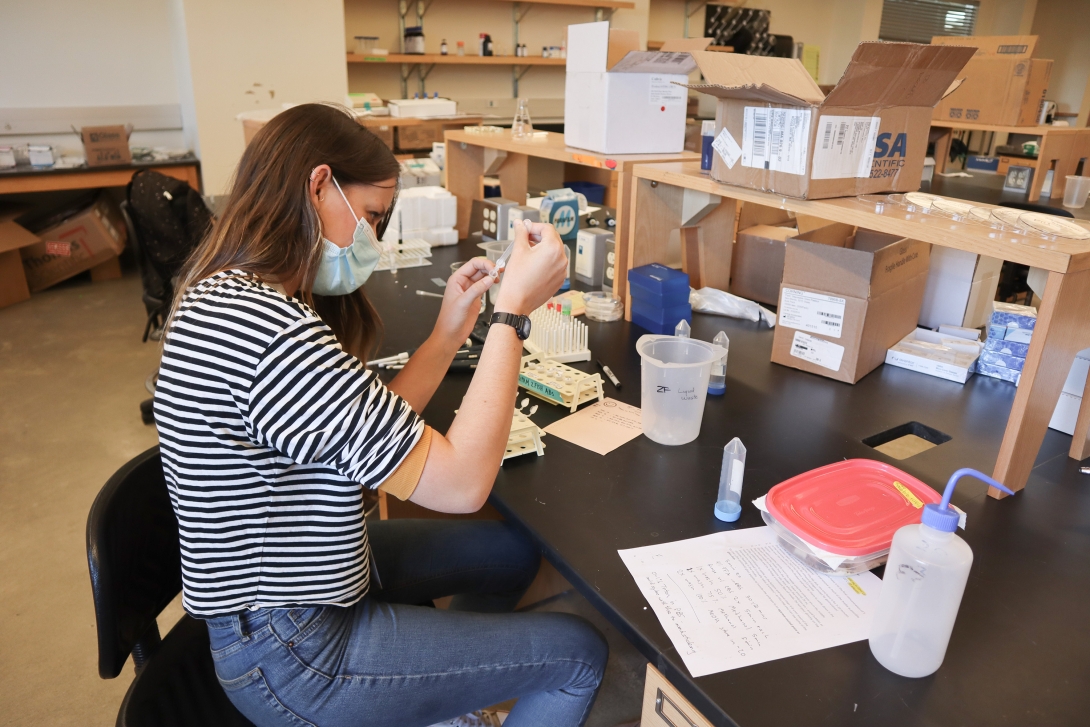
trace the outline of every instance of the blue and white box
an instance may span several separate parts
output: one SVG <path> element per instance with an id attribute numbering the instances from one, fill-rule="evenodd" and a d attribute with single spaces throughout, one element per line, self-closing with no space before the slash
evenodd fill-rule
<path id="1" fill-rule="evenodd" d="M 984 346 L 985 350 L 990 352 L 1020 357 L 1024 359 L 1028 356 L 1029 344 L 1010 340 L 989 337 Z"/>
<path id="2" fill-rule="evenodd" d="M 991 326 L 1002 326 L 1009 329 L 1023 329 L 1032 331 L 1035 327 L 1037 315 L 1037 311 L 1033 307 L 1001 302 L 994 302 L 993 311 L 990 322 Z"/>
<path id="3" fill-rule="evenodd" d="M 1017 386 L 1020 380 L 1021 372 L 1004 367 L 985 363 L 982 361 L 978 361 L 977 366 L 977 373 L 1006 381 L 1012 382 Z"/>
<path id="4" fill-rule="evenodd" d="M 998 366 L 1021 372 L 1025 363 L 1025 358 L 1008 354 L 994 352 L 985 350 L 981 354 L 979 359 L 980 363 Z"/>

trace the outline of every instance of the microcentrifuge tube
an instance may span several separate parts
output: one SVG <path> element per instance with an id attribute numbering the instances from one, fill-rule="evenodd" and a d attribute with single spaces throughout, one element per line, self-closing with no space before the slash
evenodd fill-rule
<path id="1" fill-rule="evenodd" d="M 746 455 L 746 449 L 739 438 L 735 437 L 725 446 L 720 480 L 717 499 L 714 510 L 715 517 L 721 521 L 733 522 L 738 520 L 741 512 L 741 507 L 740 503 Z"/>
<path id="2" fill-rule="evenodd" d="M 721 395 L 725 393 L 725 378 L 727 366 L 727 360 L 729 348 L 729 340 L 725 332 L 721 331 L 713 338 L 712 343 L 723 348 L 724 352 L 720 360 L 713 362 L 710 375 L 708 389 L 708 393 L 714 395 Z"/>
<path id="3" fill-rule="evenodd" d="M 675 336 L 682 338 L 690 338 L 690 334 L 691 328 L 689 324 L 686 320 L 682 319 L 675 327 Z"/>

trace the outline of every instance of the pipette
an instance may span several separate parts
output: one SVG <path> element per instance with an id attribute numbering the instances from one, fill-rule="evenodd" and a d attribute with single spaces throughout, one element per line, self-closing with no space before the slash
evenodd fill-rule
<path id="1" fill-rule="evenodd" d="M 493 269 L 489 274 L 495 281 L 506 266 L 506 263 L 512 251 L 515 244 L 514 239 L 511 242 L 501 255 L 499 259 L 496 261 Z"/>

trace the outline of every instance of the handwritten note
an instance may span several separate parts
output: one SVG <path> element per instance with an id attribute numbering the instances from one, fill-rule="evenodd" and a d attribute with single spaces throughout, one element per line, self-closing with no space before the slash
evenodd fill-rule
<path id="1" fill-rule="evenodd" d="M 692 675 L 697 677 L 866 639 L 882 582 L 869 572 L 848 577 L 823 575 L 809 569 L 781 547 L 772 528 L 760 527 L 715 534 L 676 542 L 618 551 Z"/>
<path id="2" fill-rule="evenodd" d="M 642 430 L 640 409 L 616 400 L 607 398 L 543 428 L 545 432 L 600 454 L 605 455 L 641 434 Z"/>

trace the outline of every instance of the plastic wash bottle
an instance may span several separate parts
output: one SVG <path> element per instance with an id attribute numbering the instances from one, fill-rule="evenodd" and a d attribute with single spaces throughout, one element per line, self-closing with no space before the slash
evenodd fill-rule
<path id="1" fill-rule="evenodd" d="M 959 514 L 948 505 L 958 479 L 969 474 L 1008 494 L 1015 494 L 998 482 L 978 471 L 966 468 L 957 470 L 949 480 L 940 505 L 928 504 L 924 506 L 921 523 L 904 526 L 895 532 L 886 566 L 882 589 L 869 636 L 870 649 L 877 660 L 890 671 L 905 677 L 923 677 L 934 673 L 943 661 L 967 581 L 973 558 L 971 548 L 955 533 L 959 520 Z"/>

